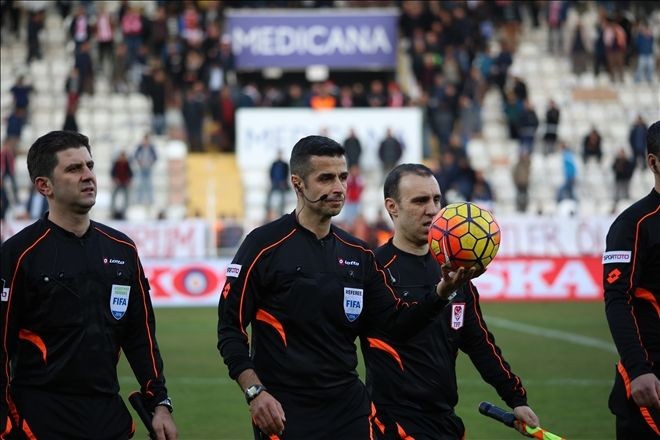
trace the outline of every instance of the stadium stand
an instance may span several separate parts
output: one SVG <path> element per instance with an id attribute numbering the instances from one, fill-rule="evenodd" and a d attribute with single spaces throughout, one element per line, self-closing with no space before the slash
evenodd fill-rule
<path id="1" fill-rule="evenodd" d="M 479 111 L 481 127 L 467 132 L 461 140 L 472 169 L 483 172 L 493 188 L 495 212 L 508 214 L 517 212 L 512 172 L 519 150 L 519 141 L 509 135 L 503 91 L 513 89 L 512 77 L 517 76 L 523 84 L 540 123 L 535 135 L 528 213 L 608 214 L 617 211 L 645 192 L 651 183 L 649 174 L 637 171 L 632 176 L 630 197 L 612 208 L 614 188 L 611 164 L 620 147 L 628 148 L 628 131 L 638 114 L 648 122 L 656 120 L 660 112 L 657 72 L 653 84 L 635 82 L 633 76 L 635 50 L 630 49 L 622 82 L 613 82 L 605 69 L 595 76 L 590 63 L 580 76 L 572 71 L 569 46 L 578 16 L 592 41 L 596 38 L 596 27 L 603 12 L 628 23 L 629 48 L 633 47 L 637 19 L 646 17 L 654 33 L 657 60 L 660 11 L 646 11 L 646 2 L 568 2 L 561 28 L 565 50 L 552 53 L 548 50 L 548 4 L 541 2 L 535 18 L 528 2 L 445 2 L 388 1 L 366 2 L 339 1 L 295 2 L 140 2 L 108 1 L 104 5 L 116 18 L 129 13 L 131 5 L 142 8 L 144 26 L 149 26 L 152 59 L 142 60 L 126 73 L 128 86 L 108 72 L 97 69 L 93 82 L 94 94 L 81 93 L 74 115 L 80 131 L 90 136 L 97 165 L 99 193 L 95 216 L 101 219 L 109 217 L 110 164 L 120 150 L 133 151 L 144 133 L 152 130 L 152 96 L 145 80 L 159 65 L 167 71 L 171 88 L 167 89 L 166 132 L 153 136 L 160 158 L 154 171 L 155 206 L 132 205 L 127 214 L 130 219 L 180 218 L 185 215 L 202 215 L 209 218 L 224 217 L 263 216 L 268 176 L 264 175 L 240 176 L 240 169 L 233 163 L 235 135 L 233 112 L 244 105 L 282 107 L 297 105 L 288 93 L 293 83 L 303 85 L 302 102 L 307 105 L 318 84 L 307 81 L 302 74 L 286 73 L 275 82 L 259 72 L 236 72 L 223 48 L 227 42 L 222 35 L 223 15 L 228 7 L 397 7 L 401 12 L 401 44 L 394 72 L 330 72 L 331 92 L 339 106 L 343 105 L 342 89 L 369 91 L 372 81 L 393 82 L 403 94 L 402 105 L 421 106 L 433 121 L 426 131 L 423 160 L 435 169 L 442 155 L 450 151 L 442 126 L 434 125 L 437 111 L 431 104 L 435 92 L 433 74 L 441 71 L 445 79 L 457 74 L 450 67 L 465 61 L 468 51 L 454 53 L 439 45 L 438 38 L 455 38 L 466 15 L 476 32 L 469 54 L 473 62 L 484 59 L 497 64 L 507 44 L 512 48 L 509 71 L 501 77 L 489 76 Z M 98 12 L 97 2 L 71 2 L 69 11 L 61 10 L 68 2 L 7 2 L 21 9 L 18 36 L 3 11 L 0 92 L 2 119 L 0 129 L 4 137 L 12 107 L 11 88 L 21 74 L 34 86 L 27 120 L 19 141 L 16 168 L 20 200 L 25 200 L 30 184 L 24 164 L 27 147 L 38 135 L 63 126 L 69 101 L 65 86 L 72 71 L 76 47 L 71 35 L 74 5 L 85 4 L 90 22 Z M 209 44 L 225 67 L 224 80 L 232 95 L 212 96 L 224 105 L 218 116 L 207 110 L 203 128 L 203 151 L 220 156 L 223 179 L 218 193 L 233 195 L 209 201 L 200 178 L 203 174 L 188 156 L 191 147 L 186 136 L 185 91 L 198 81 L 207 81 L 208 67 L 194 69 L 196 57 L 176 56 L 177 46 L 185 46 L 200 37 Z M 546 103 L 552 98 L 558 103 L 561 114 L 558 134 L 577 154 L 583 138 L 592 126 L 598 127 L 603 137 L 603 159 L 599 164 L 578 162 L 577 202 L 570 208 L 561 207 L 555 195 L 562 182 L 562 161 L 558 152 L 544 156 L 539 149 Z M 362 202 L 371 222 L 379 217 L 381 174 L 365 172 L 367 183 Z M 31 51 L 26 42 L 27 22 L 41 8 L 44 12 L 43 29 L 39 35 L 43 56 L 25 62 Z M 118 19 L 114 37 L 118 47 L 131 42 Z M 428 52 L 446 60 L 425 72 Z M 449 130 L 457 133 L 467 126 L 454 108 L 455 120 Z M 162 53 L 153 54 L 159 30 L 171 38 L 160 42 Z M 468 69 L 458 69 L 458 83 L 464 85 Z M 21 216 L 21 207 L 13 205 L 7 214 L 12 217 Z M 264 185 L 242 188 L 246 178 Z M 140 60 L 140 54 L 128 48 L 128 55 Z M 121 52 L 117 52 L 114 66 L 121 66 Z M 358 107 L 358 95 L 347 93 Z"/>

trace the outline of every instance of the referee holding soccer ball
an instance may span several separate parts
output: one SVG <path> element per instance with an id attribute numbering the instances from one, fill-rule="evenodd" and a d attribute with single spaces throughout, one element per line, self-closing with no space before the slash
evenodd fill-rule
<path id="1" fill-rule="evenodd" d="M 372 421 L 377 439 L 382 440 L 456 440 L 464 438 L 465 428 L 461 419 L 454 411 L 458 398 L 455 364 L 459 349 L 469 355 L 484 380 L 494 387 L 500 396 L 514 410 L 516 428 L 524 433 L 522 422 L 532 427 L 538 426 L 539 419 L 527 404 L 527 395 L 520 378 L 511 371 L 482 316 L 477 288 L 470 282 L 457 290 L 456 295 L 434 323 L 406 341 L 397 341 L 385 332 L 372 328 L 361 336 L 361 344 L 366 366 L 366 380 L 376 411 Z M 429 249 L 428 236 L 431 222 L 440 209 L 441 194 L 438 183 L 430 169 L 420 164 L 401 164 L 390 171 L 384 182 L 385 207 L 394 223 L 394 237 L 375 251 L 376 258 L 383 267 L 399 297 L 414 302 L 436 283 L 441 275 L 441 268 Z"/>

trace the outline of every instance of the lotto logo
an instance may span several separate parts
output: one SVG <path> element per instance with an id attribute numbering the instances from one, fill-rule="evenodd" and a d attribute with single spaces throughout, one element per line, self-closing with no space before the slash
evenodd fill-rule
<path id="1" fill-rule="evenodd" d="M 608 283 L 611 284 L 613 283 L 619 279 L 621 274 L 620 270 L 616 269 L 614 269 L 608 273 L 607 280 Z"/>

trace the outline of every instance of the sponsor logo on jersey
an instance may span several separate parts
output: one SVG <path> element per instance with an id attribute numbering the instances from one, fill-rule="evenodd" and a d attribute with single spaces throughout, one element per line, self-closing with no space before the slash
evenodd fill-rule
<path id="1" fill-rule="evenodd" d="M 361 313 L 363 306 L 363 289 L 345 287 L 344 289 L 343 306 L 345 314 L 349 322 L 353 322 L 358 318 Z"/>
<path id="2" fill-rule="evenodd" d="M 3 302 L 8 302 L 9 298 L 10 289 L 4 285 L 6 284 L 4 279 L 0 279 L 2 283 L 2 289 L 0 295 L 0 301 Z"/>
<path id="3" fill-rule="evenodd" d="M 338 261 L 339 265 L 342 266 L 353 266 L 357 267 L 361 264 L 357 261 L 353 260 L 349 260 L 341 258 L 339 258 Z"/>
<path id="4" fill-rule="evenodd" d="M 452 304 L 451 323 L 452 329 L 457 330 L 463 327 L 464 322 L 464 318 L 465 304 L 463 303 Z"/>
<path id="5" fill-rule="evenodd" d="M 238 277 L 240 273 L 242 266 L 238 264 L 229 264 L 226 269 L 226 277 Z"/>
<path id="6" fill-rule="evenodd" d="M 109 258 L 104 258 L 103 260 L 104 264 L 111 264 L 124 265 L 126 261 L 117 259 L 112 258 L 108 259 Z"/>
<path id="7" fill-rule="evenodd" d="M 127 309 L 129 300 L 130 286 L 122 285 L 117 285 L 113 284 L 111 290 L 110 305 L 110 309 L 113 316 L 116 320 L 120 320 L 124 315 Z"/>
<path id="8" fill-rule="evenodd" d="M 631 260 L 631 251 L 610 251 L 603 253 L 602 260 L 602 264 L 617 263 L 629 263 Z"/>

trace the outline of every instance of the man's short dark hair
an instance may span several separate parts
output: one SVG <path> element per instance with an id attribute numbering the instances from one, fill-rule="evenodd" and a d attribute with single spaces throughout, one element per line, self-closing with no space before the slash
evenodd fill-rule
<path id="1" fill-rule="evenodd" d="M 78 148 L 85 147 L 91 153 L 91 149 L 88 138 L 84 135 L 71 131 L 52 131 L 37 139 L 29 149 L 27 157 L 27 164 L 30 177 L 34 184 L 37 177 L 47 177 L 51 178 L 54 170 L 58 162 L 56 153 L 71 148 Z"/>
<path id="2" fill-rule="evenodd" d="M 647 154 L 653 154 L 660 157 L 660 121 L 657 121 L 648 128 L 646 141 L 647 149 Z"/>
<path id="3" fill-rule="evenodd" d="M 383 190 L 385 199 L 391 198 L 398 202 L 400 201 L 399 197 L 400 197 L 399 185 L 401 178 L 405 175 L 412 174 L 424 177 L 427 176 L 434 177 L 433 172 L 426 166 L 422 164 L 405 163 L 396 166 L 390 171 L 386 177 Z"/>
<path id="4" fill-rule="evenodd" d="M 325 136 L 312 135 L 300 139 L 294 146 L 292 150 L 289 164 L 290 166 L 291 174 L 295 174 L 304 180 L 311 173 L 310 159 L 313 156 L 340 157 L 345 155 L 345 150 L 339 143 Z"/>

